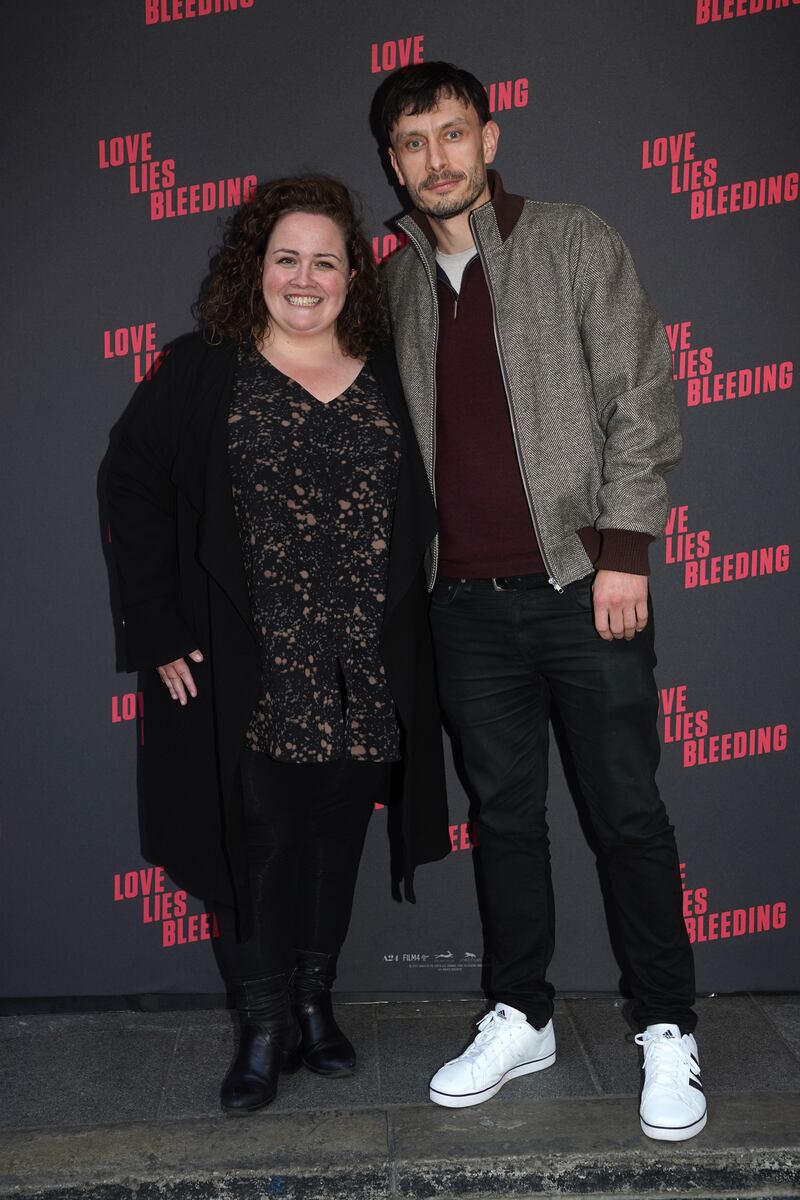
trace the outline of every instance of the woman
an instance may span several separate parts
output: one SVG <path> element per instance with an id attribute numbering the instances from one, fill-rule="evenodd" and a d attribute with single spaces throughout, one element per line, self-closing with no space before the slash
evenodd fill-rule
<path id="1" fill-rule="evenodd" d="M 449 853 L 441 745 L 422 562 L 435 528 L 433 504 L 386 337 L 388 324 L 377 271 L 345 186 L 324 176 L 265 183 L 233 216 L 199 305 L 200 332 L 176 340 L 156 375 L 140 387 L 123 424 L 108 476 L 113 549 L 118 568 L 128 670 L 143 670 L 148 723 L 143 765 L 144 853 L 216 908 L 220 930 L 217 955 L 240 1014 L 240 1047 L 222 1086 L 222 1106 L 230 1113 L 254 1111 L 275 1098 L 278 1072 L 305 1065 L 323 1075 L 351 1072 L 356 1053 L 333 1019 L 330 991 L 350 917 L 356 876 L 370 813 L 399 782 L 401 844 L 393 866 L 413 900 L 413 868 Z"/>

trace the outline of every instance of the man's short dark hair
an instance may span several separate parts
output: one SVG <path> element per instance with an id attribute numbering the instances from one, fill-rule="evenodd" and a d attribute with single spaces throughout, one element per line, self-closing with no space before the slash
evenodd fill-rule
<path id="1" fill-rule="evenodd" d="M 488 98 L 484 87 L 474 75 L 447 62 L 435 61 L 403 67 L 388 78 L 384 86 L 381 121 L 385 136 L 389 140 L 391 131 L 403 115 L 414 115 L 432 111 L 442 97 L 456 99 L 476 110 L 481 126 L 485 125 L 491 118 Z"/>

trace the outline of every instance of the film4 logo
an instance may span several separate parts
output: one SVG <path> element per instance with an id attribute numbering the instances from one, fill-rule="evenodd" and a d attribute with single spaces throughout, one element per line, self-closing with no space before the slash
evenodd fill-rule
<path id="1" fill-rule="evenodd" d="M 458 957 L 452 949 L 448 949 L 435 952 L 388 952 L 383 954 L 383 962 L 403 965 L 414 968 L 427 968 L 443 970 L 461 970 L 462 968 L 481 964 L 483 956 L 470 950 L 464 950 Z"/>

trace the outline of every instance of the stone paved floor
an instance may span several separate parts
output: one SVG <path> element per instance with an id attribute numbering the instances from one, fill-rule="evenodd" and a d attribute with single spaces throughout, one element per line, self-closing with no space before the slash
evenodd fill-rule
<path id="1" fill-rule="evenodd" d="M 412 1161 L 417 1138 L 420 1161 L 434 1154 L 425 1144 L 425 1129 L 436 1125 L 444 1138 L 457 1134 L 452 1115 L 427 1104 L 427 1083 L 432 1070 L 462 1047 L 481 1008 L 476 999 L 426 1002 L 339 1003 L 339 1020 L 359 1050 L 359 1070 L 350 1079 L 326 1080 L 305 1071 L 283 1079 L 279 1098 L 268 1110 L 243 1122 L 229 1122 L 218 1109 L 218 1088 L 233 1046 L 233 1016 L 223 1010 L 144 1012 L 125 1011 L 0 1017 L 0 1194 L 23 1195 L 19 1163 L 36 1158 L 36 1146 L 68 1145 L 70 1136 L 91 1135 L 96 1163 L 101 1165 L 103 1128 L 111 1145 L 113 1126 L 161 1137 L 165 1129 L 203 1129 L 205 1137 L 227 1137 L 231 1124 L 265 1132 L 292 1129 L 349 1114 L 352 1121 L 376 1121 L 377 1131 L 389 1127 L 388 1157 L 395 1137 L 405 1143 L 406 1160 Z M 514 1117 L 524 1111 L 526 1128 L 560 1119 L 589 1122 L 594 1148 L 602 1147 L 603 1111 L 616 1131 L 608 1148 L 622 1152 L 622 1139 L 643 1162 L 655 1148 L 638 1131 L 639 1055 L 617 998 L 566 998 L 556 1002 L 557 1062 L 552 1069 L 511 1082 L 490 1103 L 467 1112 L 457 1129 L 469 1139 L 461 1149 L 480 1167 L 484 1139 L 487 1161 L 499 1162 L 525 1151 L 509 1131 L 521 1124 Z M 700 1000 L 698 1038 L 710 1113 L 709 1130 L 691 1143 L 694 1155 L 714 1145 L 714 1121 L 722 1125 L 726 1113 L 735 1115 L 738 1142 L 748 1135 L 748 1097 L 761 1097 L 752 1114 L 752 1149 L 778 1145 L 792 1152 L 800 1150 L 800 1131 L 787 1114 L 800 1112 L 800 996 L 741 995 Z M 9 1153 L 14 1187 L 3 1190 L 3 1144 Z M 445 1195 L 429 1181 L 432 1190 L 406 1191 L 405 1195 Z M 525 1195 L 514 1189 L 496 1195 Z M 576 1147 L 583 1135 L 574 1127 Z"/>
<path id="2" fill-rule="evenodd" d="M 0 1128 L 12 1129 L 114 1123 L 219 1115 L 218 1086 L 229 1062 L 233 1043 L 233 1016 L 224 1010 L 125 1012 L 0 1017 Z M 359 1070 L 350 1078 L 329 1081 L 305 1071 L 284 1079 L 272 1112 L 315 1111 L 425 1103 L 429 1076 L 442 1061 L 455 1055 L 471 1034 L 471 1022 L 483 1012 L 477 1001 L 339 1003 L 339 1020 L 359 1051 Z M 800 996 L 742 996 L 700 999 L 698 1035 L 704 1081 L 708 1097 L 748 1093 L 800 1093 Z M 553 1069 L 508 1083 L 491 1105 L 512 1105 L 519 1099 L 551 1099 L 560 1097 L 637 1096 L 640 1060 L 618 1000 L 605 998 L 558 1000 L 555 1018 L 559 1056 Z"/>

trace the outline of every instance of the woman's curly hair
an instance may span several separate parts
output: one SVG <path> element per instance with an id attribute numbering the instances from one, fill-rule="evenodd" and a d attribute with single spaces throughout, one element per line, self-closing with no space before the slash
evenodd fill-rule
<path id="1" fill-rule="evenodd" d="M 195 310 L 200 327 L 210 341 L 260 342 L 269 329 L 270 321 L 262 290 L 262 269 L 267 243 L 278 220 L 289 213 L 304 212 L 329 216 L 342 230 L 350 268 L 355 270 L 344 306 L 336 321 L 336 337 L 344 354 L 363 359 L 389 338 L 389 317 L 381 280 L 354 201 L 346 186 L 335 178 L 322 175 L 287 177 L 258 185 L 250 199 L 234 212 L 227 223 L 222 244 L 213 258 Z"/>

